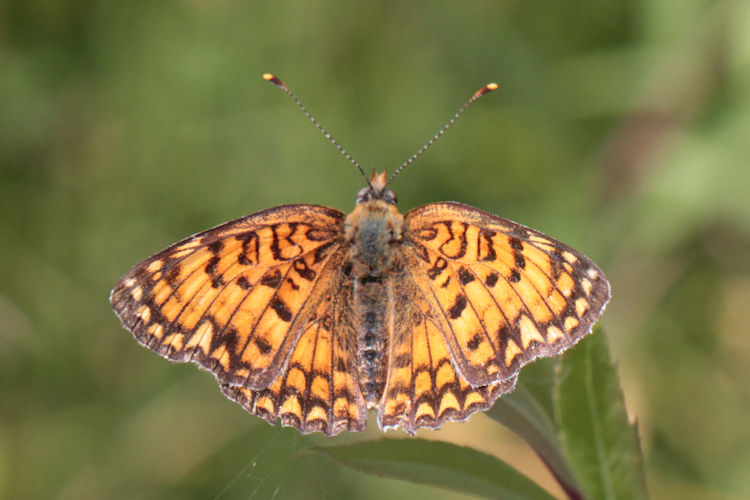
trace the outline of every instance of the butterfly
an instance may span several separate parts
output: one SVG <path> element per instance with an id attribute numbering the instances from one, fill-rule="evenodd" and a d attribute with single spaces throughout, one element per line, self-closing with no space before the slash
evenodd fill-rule
<path id="1" fill-rule="evenodd" d="M 388 179 L 385 172 L 366 177 L 367 186 L 358 193 L 354 210 L 347 215 L 333 208 L 309 204 L 283 205 L 253 214 L 189 237 L 141 262 L 122 277 L 109 297 L 115 312 L 138 342 L 174 362 L 192 362 L 214 374 L 227 397 L 270 423 L 293 427 L 304 433 L 320 431 L 329 436 L 365 428 L 368 409 L 377 409 L 380 429 L 401 428 L 413 435 L 420 427 L 437 428 L 447 421 L 463 421 L 476 411 L 488 409 L 498 397 L 513 390 L 520 368 L 536 358 L 557 355 L 588 334 L 610 298 L 610 285 L 600 268 L 581 253 L 537 231 L 480 210 L 455 202 L 429 203 L 400 215 L 395 194 L 387 187 L 394 176 L 439 137 L 473 100 L 497 87 L 491 84 L 478 91 L 437 135 Z M 288 92 L 318 128 L 329 136 L 281 81 L 268 73 L 265 78 Z M 329 140 L 363 171 L 333 139 Z"/>

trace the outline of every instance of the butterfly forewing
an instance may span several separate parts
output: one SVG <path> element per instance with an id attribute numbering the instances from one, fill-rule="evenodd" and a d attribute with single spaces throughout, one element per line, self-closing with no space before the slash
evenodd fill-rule
<path id="1" fill-rule="evenodd" d="M 424 293 L 441 328 L 459 371 L 472 385 L 484 385 L 515 376 L 521 366 L 537 357 L 557 355 L 588 333 L 609 299 L 609 285 L 600 269 L 589 259 L 575 250 L 536 231 L 468 206 L 456 203 L 434 203 L 417 208 L 405 214 L 404 247 L 421 264 L 409 267 L 412 275 Z"/>
<path id="2" fill-rule="evenodd" d="M 124 326 L 129 329 L 140 343 L 174 361 L 192 361 L 213 372 L 221 382 L 264 389 L 277 377 L 308 319 L 330 286 L 331 270 L 342 257 L 339 249 L 343 214 L 333 209 L 310 205 L 289 205 L 275 208 L 236 220 L 186 239 L 153 256 L 135 267 L 123 277 L 113 291 L 110 299 Z"/>

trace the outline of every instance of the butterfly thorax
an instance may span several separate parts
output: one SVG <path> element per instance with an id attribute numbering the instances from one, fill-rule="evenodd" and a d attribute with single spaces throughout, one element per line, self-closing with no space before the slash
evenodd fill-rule
<path id="1" fill-rule="evenodd" d="M 381 200 L 372 200 L 359 203 L 345 221 L 344 239 L 351 245 L 349 256 L 354 269 L 354 274 L 361 278 L 370 275 L 379 275 L 387 271 L 391 265 L 392 246 L 401 240 L 403 221 L 403 216 L 399 214 L 395 206 Z"/>
<path id="2" fill-rule="evenodd" d="M 353 212 L 347 216 L 344 227 L 344 240 L 351 245 L 350 256 L 351 264 L 355 267 L 354 272 L 357 277 L 378 276 L 389 269 L 392 255 L 391 248 L 393 244 L 401 241 L 403 222 L 403 217 L 396 208 L 396 195 L 387 188 L 385 171 L 380 174 L 373 172 L 369 185 L 358 193 L 356 206 Z"/>
<path id="3" fill-rule="evenodd" d="M 399 214 L 395 205 L 395 196 L 384 187 L 385 176 L 374 175 L 371 183 L 375 189 L 367 188 L 360 192 L 355 210 L 346 218 L 343 237 L 350 247 L 344 266 L 344 272 L 348 274 L 353 304 L 354 324 L 358 325 L 357 332 L 357 361 L 359 381 L 365 398 L 369 406 L 374 406 L 381 398 L 385 382 L 388 357 L 388 330 L 392 289 L 392 269 L 395 264 L 393 246 L 399 244 L 402 236 L 403 216 Z"/>

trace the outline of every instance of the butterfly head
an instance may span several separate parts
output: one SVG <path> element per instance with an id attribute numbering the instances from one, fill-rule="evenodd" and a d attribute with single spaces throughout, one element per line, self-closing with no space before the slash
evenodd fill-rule
<path id="1" fill-rule="evenodd" d="M 397 198 L 394 192 L 387 188 L 387 177 L 386 172 L 378 173 L 374 169 L 369 181 L 368 186 L 362 189 L 358 192 L 356 200 L 357 204 L 368 202 L 374 200 L 381 200 L 387 203 L 395 206 L 397 203 Z"/>

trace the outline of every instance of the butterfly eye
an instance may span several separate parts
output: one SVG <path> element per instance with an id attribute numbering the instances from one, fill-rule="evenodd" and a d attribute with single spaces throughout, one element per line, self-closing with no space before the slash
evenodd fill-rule
<path id="1" fill-rule="evenodd" d="M 396 205 L 397 203 L 397 197 L 395 193 L 393 191 L 386 189 L 382 196 L 382 200 L 388 203 L 390 203 Z"/>
<path id="2" fill-rule="evenodd" d="M 364 188 L 362 188 L 358 193 L 356 199 L 356 203 L 359 203 L 358 204 L 363 202 L 370 201 L 373 197 L 372 190 L 368 187 Z"/>

